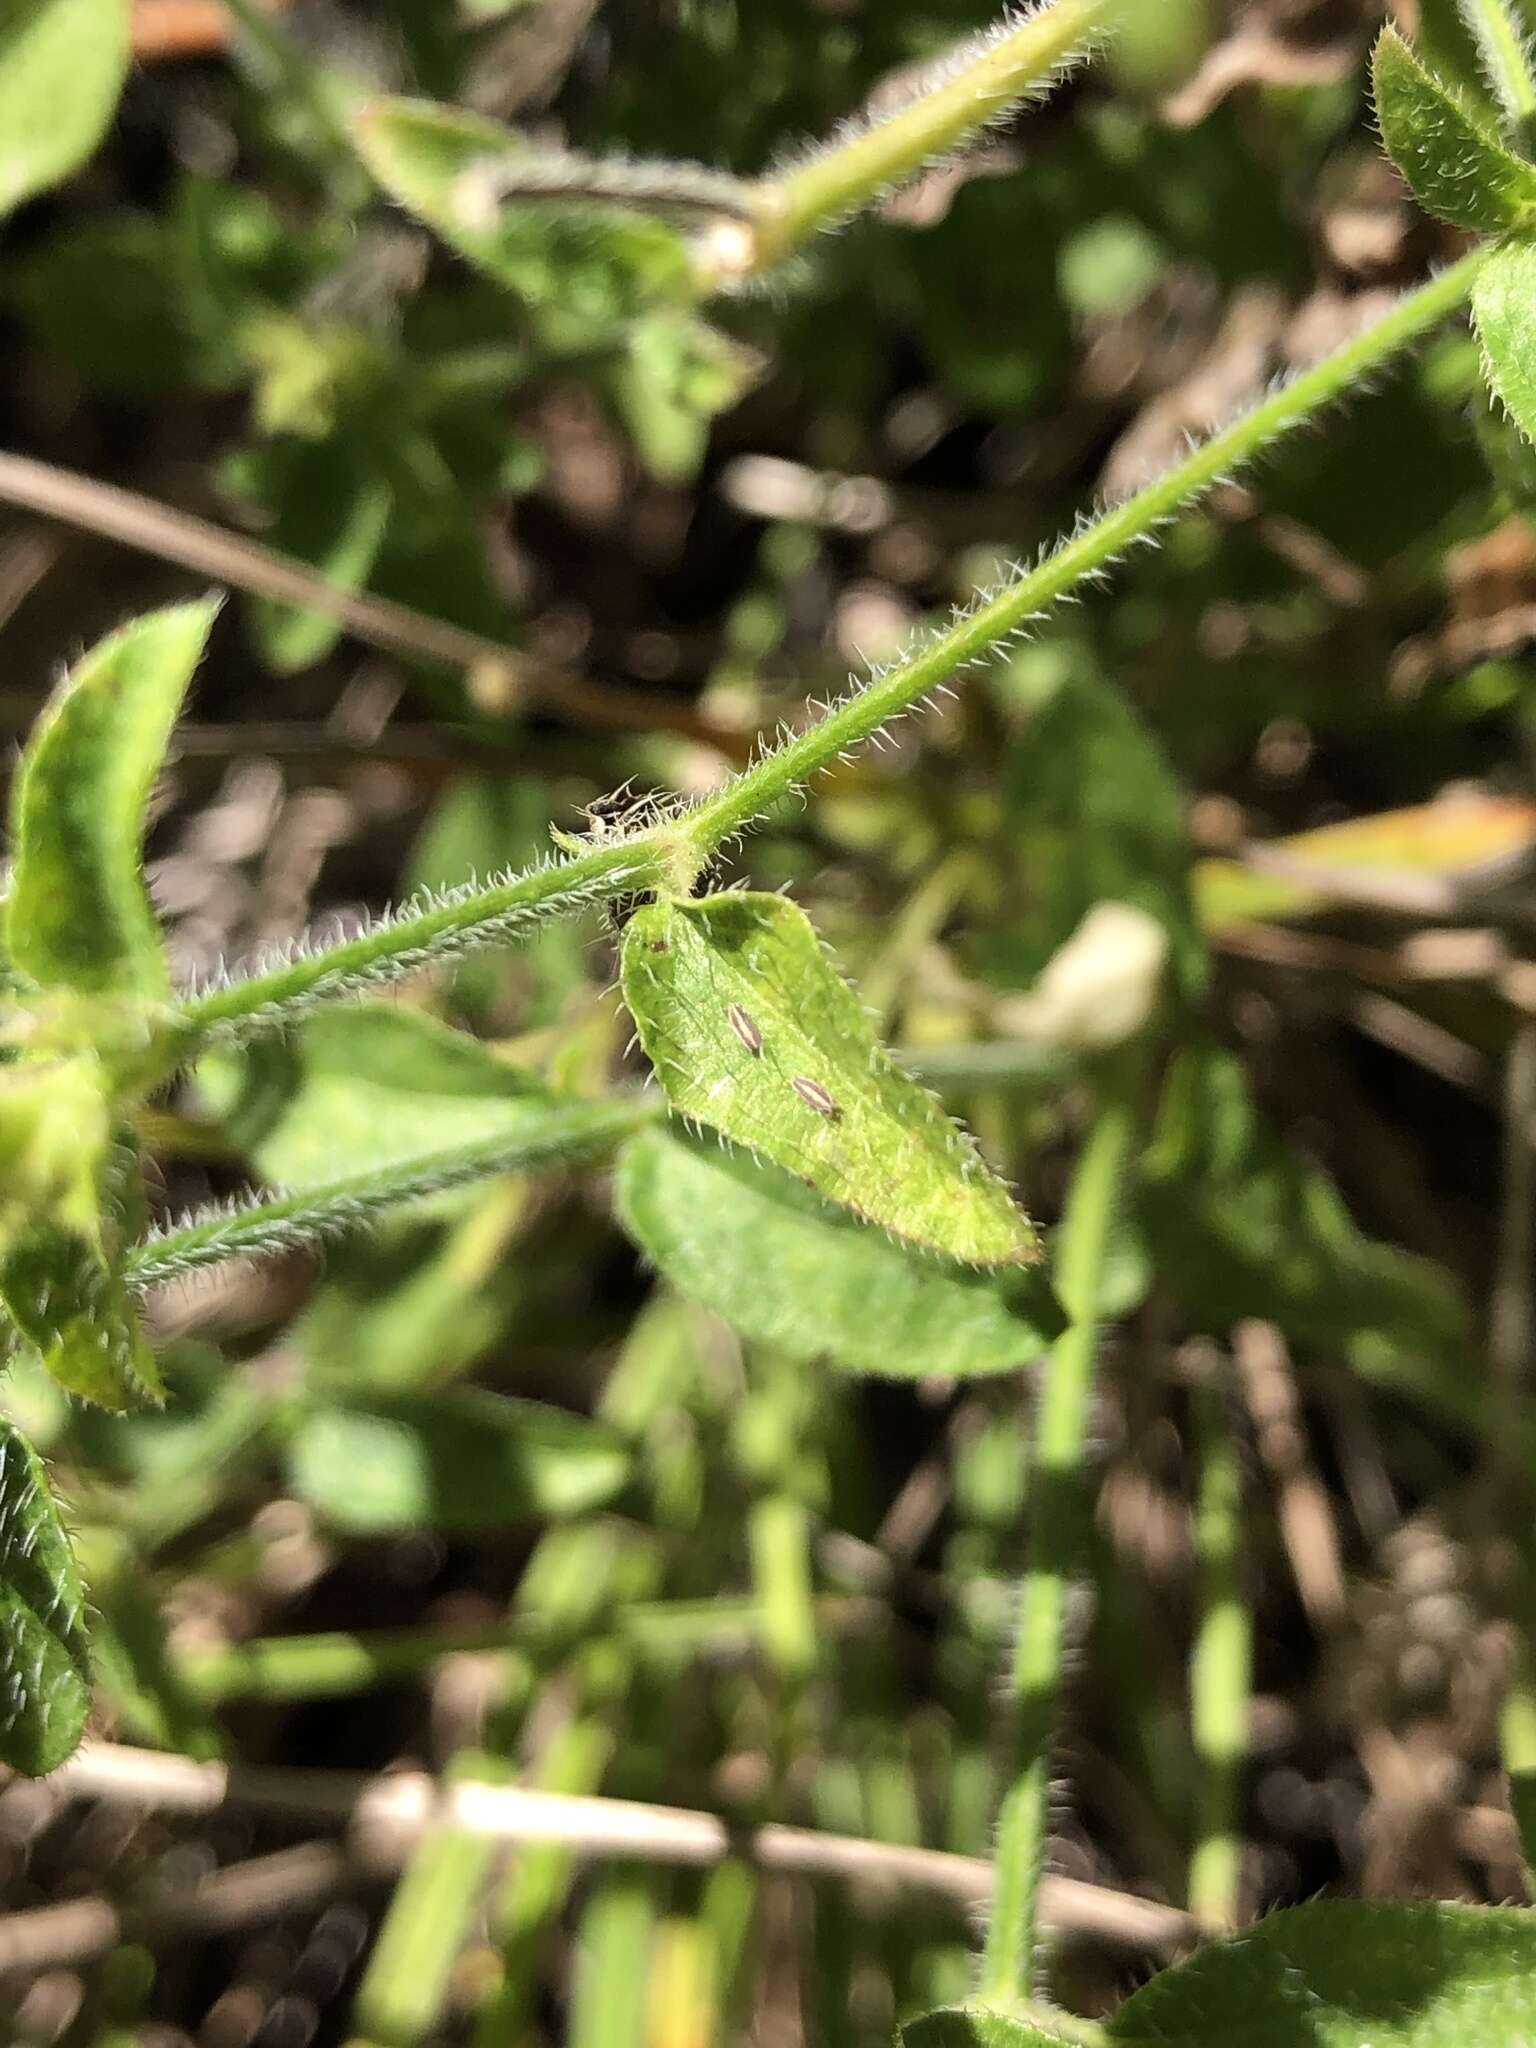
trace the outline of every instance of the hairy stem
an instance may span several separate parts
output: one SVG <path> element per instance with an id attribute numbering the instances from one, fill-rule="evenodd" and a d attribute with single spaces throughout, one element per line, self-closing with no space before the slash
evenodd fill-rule
<path id="1" fill-rule="evenodd" d="M 945 63 L 894 113 L 857 128 L 761 186 L 752 270 L 770 268 L 818 229 L 833 226 L 1003 114 L 1025 96 L 1050 81 L 1066 63 L 1083 52 L 1118 0 L 1052 0 L 1010 27 L 1006 21 Z"/>
<path id="2" fill-rule="evenodd" d="M 659 841 L 637 839 L 596 846 L 591 851 L 495 883 L 412 905 L 353 938 L 282 961 L 268 969 L 191 996 L 180 1005 L 175 1026 L 191 1048 L 208 1040 L 237 1038 L 276 1025 L 322 1001 L 353 994 L 482 946 L 515 938 L 544 919 L 569 914 L 628 890 L 653 888 L 663 875 Z"/>
<path id="3" fill-rule="evenodd" d="M 1476 44 L 1485 78 L 1508 117 L 1528 139 L 1532 118 L 1536 113 L 1536 90 L 1526 38 L 1506 0 L 1460 0 L 1461 11 Z"/>
<path id="4" fill-rule="evenodd" d="M 1197 1833 L 1189 1871 L 1189 1907 L 1205 1929 L 1218 1933 L 1237 1925 L 1240 1898 L 1241 1838 L 1238 1816 L 1242 1765 L 1247 1752 L 1252 1660 L 1252 1620 L 1242 1579 L 1242 1471 L 1224 1387 L 1214 1378 L 1195 1388 L 1193 1403 L 1200 1472 L 1194 1529 L 1200 1609 L 1189 1676 L 1192 1735 L 1199 1775 Z"/>
<path id="5" fill-rule="evenodd" d="M 1464 301 L 1484 255 L 1476 250 L 1391 306 L 1379 320 L 1273 393 L 1130 497 L 1089 522 L 1032 569 L 1023 572 L 854 690 L 850 696 L 678 819 L 507 881 L 411 909 L 357 937 L 190 998 L 179 1007 L 178 1024 L 190 1049 L 211 1038 L 241 1036 L 321 1000 L 382 983 L 473 947 L 514 938 L 536 922 L 624 892 L 687 884 L 724 844 L 852 747 L 866 741 L 957 673 L 1015 635 L 1230 474 L 1360 384 Z"/>
<path id="6" fill-rule="evenodd" d="M 702 857 L 897 715 L 908 710 L 950 677 L 1023 629 L 1229 475 L 1360 384 L 1464 301 L 1484 256 L 1476 250 L 1396 302 L 1380 319 L 1281 387 L 1128 498 L 1085 525 L 1032 569 L 1022 573 L 857 689 L 817 722 L 753 765 L 691 814 L 687 824 Z"/>
<path id="7" fill-rule="evenodd" d="M 1097 1349 L 1098 1299 L 1134 1120 L 1126 1102 L 1112 1098 L 1101 1111 L 1078 1164 L 1057 1244 L 1055 1287 L 1071 1323 L 1055 1344 L 1044 1369 L 1026 1513 L 1029 1564 L 1022 1584 L 1020 1619 L 1007 1689 L 1014 1727 L 1013 1776 L 1001 1802 L 994 1855 L 994 1894 L 980 1986 L 982 1999 L 1011 2000 L 1034 1992 L 1041 1872 L 1049 1820 L 1051 1755 L 1059 1713 L 1072 1587 L 1080 1566 L 1089 1511 L 1086 1455 Z"/>
<path id="8" fill-rule="evenodd" d="M 240 1256 L 254 1256 L 316 1244 L 388 1207 L 492 1176 L 558 1160 L 584 1158 L 608 1148 L 661 1115 L 660 1102 L 631 1096 L 550 1109 L 528 1132 L 516 1132 L 395 1166 L 352 1175 L 291 1193 L 278 1193 L 242 1209 L 193 1220 L 133 1247 L 126 1260 L 126 1279 L 132 1288 L 143 1289 Z"/>

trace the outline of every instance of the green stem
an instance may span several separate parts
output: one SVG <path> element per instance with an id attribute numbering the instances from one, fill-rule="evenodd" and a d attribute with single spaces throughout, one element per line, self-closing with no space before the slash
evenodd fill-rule
<path id="1" fill-rule="evenodd" d="M 1526 131 L 1536 113 L 1536 82 L 1533 78 L 1526 39 L 1504 0 L 1461 0 L 1461 11 L 1476 44 L 1489 85 L 1511 121 Z"/>
<path id="2" fill-rule="evenodd" d="M 1197 1836 L 1189 1872 L 1189 1908 L 1205 1928 L 1218 1933 L 1237 1925 L 1241 1874 L 1239 1811 L 1242 1769 L 1247 1752 L 1252 1663 L 1252 1619 L 1243 1582 L 1243 1492 L 1241 1462 L 1231 1428 L 1224 1388 L 1212 1380 L 1195 1388 L 1193 1406 L 1201 1472 L 1194 1527 L 1201 1613 L 1189 1672 L 1192 1737 L 1199 1774 Z"/>
<path id="3" fill-rule="evenodd" d="M 662 874 L 660 847 L 647 838 L 597 846 L 575 857 L 542 866 L 500 882 L 418 902 L 351 939 L 290 959 L 243 979 L 216 986 L 182 1001 L 172 1027 L 189 1046 L 278 1026 L 294 1014 L 326 1000 L 362 991 L 485 945 L 513 940 L 540 922 L 604 901 L 626 890 L 653 888 Z"/>
<path id="4" fill-rule="evenodd" d="M 137 1291 L 240 1256 L 257 1256 L 314 1244 L 391 1206 L 500 1174 L 603 1151 L 660 1116 L 660 1103 L 630 1096 L 549 1109 L 529 1131 L 510 1133 L 398 1165 L 362 1172 L 288 1194 L 278 1194 L 240 1210 L 193 1221 L 137 1245 L 127 1255 L 125 1275 L 128 1285 Z"/>
<path id="5" fill-rule="evenodd" d="M 1080 1159 L 1057 1241 L 1056 1288 L 1070 1325 L 1056 1342 L 1044 1369 L 1026 1514 L 1029 1565 L 1022 1584 L 1020 1617 L 1008 1687 L 1014 1722 L 1014 1778 L 1003 1796 L 996 1836 L 992 1914 L 982 1968 L 980 1997 L 1007 2002 L 1034 1992 L 1038 1889 L 1049 1818 L 1051 1753 L 1059 1714 L 1071 1589 L 1080 1565 L 1089 1513 L 1086 1451 L 1095 1371 L 1100 1284 L 1133 1128 L 1130 1106 L 1116 1098 L 1102 1108 Z"/>
<path id="6" fill-rule="evenodd" d="M 760 187 L 753 269 L 757 273 L 774 265 L 818 229 L 836 225 L 1004 113 L 1083 51 L 1117 0 L 1054 0 L 1015 25 L 1001 24 L 939 67 L 931 82 L 895 112 L 856 129 Z"/>
<path id="7" fill-rule="evenodd" d="M 787 741 L 694 810 L 684 821 L 701 859 L 845 752 L 868 738 L 959 671 L 1018 634 L 1086 580 L 1098 576 L 1130 548 L 1151 538 L 1159 526 L 1325 407 L 1344 396 L 1463 302 L 1485 256 L 1479 248 L 1396 302 L 1379 320 L 1290 381 L 1127 499 L 1083 527 L 1032 569 L 1018 576 L 865 684 L 808 729 Z"/>
<path id="8" fill-rule="evenodd" d="M 269 1028 L 318 1001 L 379 984 L 481 945 L 514 939 L 541 921 L 626 892 L 688 886 L 716 850 L 850 748 L 863 743 L 962 669 L 993 652 L 1231 473 L 1355 387 L 1463 302 L 1485 255 L 1479 248 L 1397 302 L 1381 319 L 1277 391 L 1129 498 L 1087 524 L 1031 570 L 1019 575 L 866 683 L 817 721 L 681 817 L 505 882 L 413 908 L 353 939 L 189 998 L 180 1005 L 171 1025 L 188 1055 L 202 1042 Z"/>

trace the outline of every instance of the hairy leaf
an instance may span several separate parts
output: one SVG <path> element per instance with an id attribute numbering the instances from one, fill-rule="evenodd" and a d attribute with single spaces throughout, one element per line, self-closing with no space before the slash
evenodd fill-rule
<path id="1" fill-rule="evenodd" d="M 621 1160 L 617 1192 L 620 1217 L 629 1232 L 675 1288 L 719 1313 L 744 1335 L 808 1363 L 827 1358 L 851 1370 L 902 1378 L 975 1376 L 1016 1370 L 1036 1358 L 1064 1324 L 1044 1275 L 987 1273 L 904 1246 L 823 1200 L 781 1169 L 658 1129 L 632 1140 Z"/>
<path id="2" fill-rule="evenodd" d="M 1366 1903 L 1333 1899 L 1278 1912 L 1228 1940 L 1211 1943 L 1187 1961 L 1150 1979 L 1093 2036 L 1108 2048 L 1370 2048 L 1526 2048 L 1536 2024 L 1536 1922 L 1523 1910 L 1455 1905 Z M 1064 2048 L 1079 2032 L 1065 2019 L 1061 2031 L 971 2006 L 933 2013 L 902 2028 L 902 2048 Z"/>
<path id="3" fill-rule="evenodd" d="M 535 1078 L 499 1060 L 474 1038 L 445 1028 L 421 1013 L 378 1003 L 316 1012 L 283 1038 L 262 1043 L 244 1055 L 213 1055 L 200 1066 L 199 1079 L 233 1138 L 252 1155 L 269 1180 L 302 1190 L 451 1153 L 458 1146 L 484 1147 L 499 1136 L 535 1131 L 558 1102 Z"/>
<path id="4" fill-rule="evenodd" d="M 1482 351 L 1484 373 L 1492 389 L 1526 439 L 1536 444 L 1536 241 L 1536 237 L 1515 240 L 1489 251 L 1472 287 L 1473 316 Z"/>
<path id="5" fill-rule="evenodd" d="M 66 177 L 94 152 L 113 117 L 127 72 L 130 53 L 130 0 L 9 0 L 0 15 L 0 212 L 8 212 L 23 200 Z"/>
<path id="6" fill-rule="evenodd" d="M 5 908 L 5 938 L 18 968 L 44 987 L 158 999 L 169 985 L 159 928 L 141 876 L 145 805 L 182 701 L 211 628 L 217 605 L 205 600 L 147 614 L 101 642 L 75 666 L 40 719 L 27 745 L 11 798 L 13 876 Z"/>
<path id="7" fill-rule="evenodd" d="M 528 140 L 489 118 L 424 100 L 380 99 L 365 108 L 354 123 L 358 146 L 371 173 L 395 200 L 428 223 L 449 245 L 535 306 L 553 306 L 576 290 L 593 302 L 585 309 L 589 317 L 634 311 L 643 303 L 669 300 L 682 306 L 692 298 L 687 248 L 682 235 L 665 221 L 638 211 L 595 207 L 578 191 L 565 195 L 572 204 L 551 207 L 548 197 L 561 198 L 558 188 L 535 205 L 500 205 L 480 185 L 491 166 L 541 161 Z"/>
<path id="8" fill-rule="evenodd" d="M 1507 149 L 1468 101 L 1429 72 L 1398 33 L 1389 27 L 1380 36 L 1372 56 L 1376 113 L 1387 150 L 1424 209 L 1459 226 L 1498 233 L 1536 216 L 1536 168 Z"/>
<path id="9" fill-rule="evenodd" d="M 40 1460 L 22 1433 L 8 1420 L 0 1419 L 0 1762 L 35 1777 L 61 1765 L 78 1745 L 89 1712 L 90 1686 L 84 1598 L 78 1572 Z"/>
<path id="10" fill-rule="evenodd" d="M 85 1059 L 18 1065 L 0 1073 L 0 1300 L 23 1338 L 37 1349 L 50 1375 L 68 1391 L 117 1411 L 161 1399 L 160 1376 L 126 1291 L 118 1249 L 125 1192 L 138 1173 L 136 1157 L 123 1151 L 113 1134 L 105 1079 L 97 1061 Z"/>
<path id="11" fill-rule="evenodd" d="M 1117 2048 L 1324 2048 L 1525 2048 L 1536 2029 L 1536 1920 L 1523 1910 L 1452 1905 L 1365 1903 L 1333 1899 L 1281 1911 L 1152 1979 L 1116 2012 L 1106 2031 Z"/>
<path id="12" fill-rule="evenodd" d="M 957 1259 L 988 1265 L 1028 1262 L 1039 1256 L 1036 1234 L 1003 1185 L 931 1095 L 897 1066 L 878 1043 L 860 1004 L 831 964 L 805 914 L 778 895 L 731 893 L 698 900 L 657 902 L 638 911 L 625 928 L 621 983 L 642 1043 L 674 1108 L 795 1173 L 816 1191 L 893 1234 Z"/>
<path id="13" fill-rule="evenodd" d="M 301 1421 L 291 1447 L 291 1484 L 335 1526 L 357 1534 L 378 1534 L 420 1528 L 459 1531 L 495 1530 L 524 1519 L 585 1513 L 610 1499 L 627 1479 L 631 1455 L 620 1439 L 602 1426 L 554 1408 L 469 1388 L 418 1394 L 380 1395 L 363 1402 L 317 1408 Z"/>

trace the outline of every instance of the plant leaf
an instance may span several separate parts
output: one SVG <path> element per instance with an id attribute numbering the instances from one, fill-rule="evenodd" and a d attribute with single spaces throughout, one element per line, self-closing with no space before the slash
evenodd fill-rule
<path id="1" fill-rule="evenodd" d="M 741 1334 L 809 1364 L 828 1357 L 846 1369 L 898 1378 L 969 1377 L 1016 1370 L 1038 1357 L 1065 1322 L 1042 1273 L 987 1273 L 904 1246 L 812 1193 L 788 1172 L 716 1146 L 657 1129 L 630 1141 L 620 1162 L 616 1200 L 624 1226 L 675 1288 L 725 1317 Z"/>
<path id="2" fill-rule="evenodd" d="M 639 1038 L 673 1107 L 795 1173 L 818 1192 L 893 1234 L 960 1260 L 986 1265 L 1027 1263 L 1040 1256 L 1037 1235 L 1006 1189 L 937 1102 L 880 1047 L 857 999 L 829 962 L 805 913 L 779 896 L 733 892 L 703 899 L 659 902 L 637 911 L 625 929 L 621 967 L 623 996 L 635 1019 Z"/>
<path id="3" fill-rule="evenodd" d="M 199 1066 L 199 1082 L 232 1138 L 248 1151 L 269 1180 L 296 1191 L 398 1167 L 537 1128 L 560 1103 L 537 1079 L 499 1060 L 472 1036 L 445 1028 L 423 1014 L 383 1003 L 318 1011 L 282 1038 L 265 1041 L 242 1055 L 212 1054 Z"/>
<path id="4" fill-rule="evenodd" d="M 900 2032 L 901 2048 L 1068 2048 L 1071 2036 L 1046 2031 L 1032 2022 L 976 2007 L 959 2007 L 936 2010 L 904 2026 Z"/>
<path id="5" fill-rule="evenodd" d="M 0 27 L 0 213 L 10 212 L 21 201 L 66 177 L 95 151 L 113 117 L 126 75 L 130 56 L 130 0 L 9 0 Z"/>
<path id="6" fill-rule="evenodd" d="M 687 245 L 678 230 L 652 214 L 582 201 L 498 206 L 477 203 L 472 181 L 489 165 L 521 159 L 534 164 L 540 155 L 521 135 L 493 120 L 431 101 L 387 98 L 374 101 L 355 118 L 354 133 L 365 164 L 387 193 L 433 228 L 451 247 L 537 309 L 557 307 L 575 291 L 588 302 L 583 316 L 608 322 L 660 301 L 686 306 L 694 298 Z"/>
<path id="7" fill-rule="evenodd" d="M 210 599 L 151 612 L 99 643 L 73 669 L 33 730 L 13 788 L 11 804 L 13 876 L 5 907 L 5 940 L 14 963 L 42 987 L 159 999 L 168 992 L 168 974 L 159 929 L 141 874 L 145 806 L 181 703 L 211 628 L 218 604 Z"/>
<path id="8" fill-rule="evenodd" d="M 238 469 L 238 483 L 243 497 L 273 514 L 264 536 L 267 543 L 314 566 L 333 587 L 354 593 L 367 587 L 388 530 L 393 503 L 392 488 L 362 461 L 351 462 L 346 444 L 288 439 L 248 451 Z M 316 611 L 257 597 L 250 610 L 251 631 L 265 663 L 281 676 L 296 673 L 322 660 L 338 642 L 342 629 L 338 620 Z"/>
<path id="9" fill-rule="evenodd" d="M 1395 29 L 1386 28 L 1377 41 L 1372 60 L 1376 113 L 1387 150 L 1421 205 L 1431 214 L 1476 231 L 1501 232 L 1536 217 L 1536 168 L 1509 150 L 1463 95 L 1431 74 Z"/>
<path id="10" fill-rule="evenodd" d="M 136 1172 L 136 1158 L 124 1156 L 113 1135 L 105 1078 L 98 1062 L 83 1058 L 0 1069 L 0 1299 L 22 1337 L 36 1348 L 52 1378 L 68 1391 L 118 1412 L 162 1399 L 160 1376 L 124 1284 L 113 1205 Z"/>
<path id="11" fill-rule="evenodd" d="M 627 1479 L 631 1456 L 620 1438 L 600 1425 L 546 1405 L 507 1398 L 475 1388 L 380 1396 L 361 1402 L 317 1408 L 302 1418 L 290 1448 L 290 1479 L 295 1491 L 341 1530 L 368 1535 L 423 1528 L 470 1532 L 502 1528 L 520 1520 L 585 1513 L 609 1500 Z"/>
<path id="12" fill-rule="evenodd" d="M 78 1572 L 40 1460 L 23 1434 L 10 1421 L 0 1418 L 0 1762 L 31 1776 L 41 1776 L 62 1764 L 78 1745 L 91 1706 L 84 1598 Z"/>
<path id="13" fill-rule="evenodd" d="M 1481 344 L 1484 373 L 1489 384 L 1526 440 L 1536 443 L 1536 238 L 1521 238 L 1489 251 L 1474 281 L 1471 294 L 1474 323 Z"/>
<path id="14" fill-rule="evenodd" d="M 1311 2048 L 1525 2048 L 1536 2028 L 1536 1920 L 1525 1910 L 1454 1905 L 1365 1903 L 1340 1899 L 1305 1905 L 1274 1914 L 1235 1938 L 1210 1944 L 1186 1962 L 1155 1977 L 1121 2006 L 1107 2026 L 1108 2041 L 1123 2048 Z"/>

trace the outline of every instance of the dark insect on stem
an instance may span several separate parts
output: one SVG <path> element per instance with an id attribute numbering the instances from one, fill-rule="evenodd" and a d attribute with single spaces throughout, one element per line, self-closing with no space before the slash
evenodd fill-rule
<path id="1" fill-rule="evenodd" d="M 763 1049 L 763 1038 L 755 1019 L 741 1006 L 732 1003 L 727 1010 L 727 1018 L 737 1037 L 753 1057 L 760 1057 Z"/>
<path id="2" fill-rule="evenodd" d="M 834 1122 L 840 1120 L 841 1111 L 835 1100 L 822 1084 L 810 1078 L 801 1076 L 793 1078 L 792 1085 L 797 1094 L 812 1110 Z"/>

